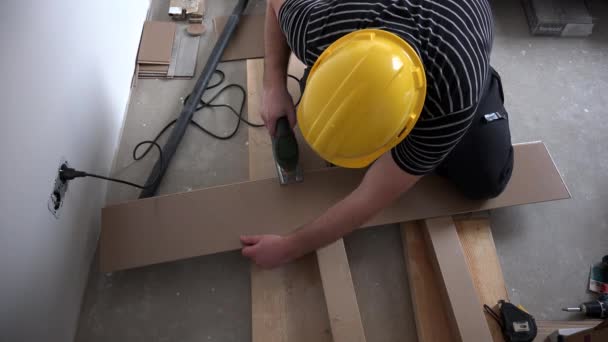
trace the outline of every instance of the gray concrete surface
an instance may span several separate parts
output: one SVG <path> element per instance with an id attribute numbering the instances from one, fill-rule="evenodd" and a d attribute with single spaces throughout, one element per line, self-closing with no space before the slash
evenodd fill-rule
<path id="1" fill-rule="evenodd" d="M 608 253 L 608 181 L 608 153 L 605 136 L 608 83 L 608 5 L 594 0 L 594 14 L 599 19 L 595 35 L 586 39 L 530 37 L 520 1 L 493 1 L 497 33 L 491 62 L 502 75 L 514 142 L 541 140 L 546 142 L 573 196 L 571 200 L 495 210 L 491 214 L 493 232 L 511 299 L 526 306 L 538 319 L 559 319 L 576 318 L 558 310 L 562 307 L 588 299 L 586 292 L 588 266 Z M 250 339 L 250 299 L 248 263 L 236 251 L 106 275 L 100 274 L 93 265 L 82 310 L 76 341 L 246 341 Z M 396 226 L 387 226 L 376 230 L 354 233 L 346 242 L 364 323 L 373 331 L 379 320 L 401 317 L 401 325 L 391 323 L 396 333 L 376 340 L 392 341 L 413 331 L 407 287 Z M 247 176 L 246 130 L 242 130 L 232 141 L 220 142 L 190 128 L 161 186 L 161 193 L 170 193 L 244 180 Z M 149 139 L 169 120 L 177 114 L 181 105 L 179 101 L 191 88 L 194 81 L 140 80 L 131 100 L 113 175 L 143 181 L 152 164 L 151 160 L 134 163 L 130 160 L 132 147 L 141 140 Z M 200 114 L 198 120 L 221 131 L 234 125 L 234 116 L 219 111 Z M 229 81 L 245 85 L 245 67 L 243 61 L 221 64 Z M 109 189 L 108 202 L 113 203 L 137 197 L 138 192 L 131 188 L 112 184 Z M 227 15 L 235 1 L 208 0 L 208 26 L 213 15 Z M 201 40 L 199 72 L 214 42 L 211 33 Z M 154 0 L 151 18 L 164 18 L 167 1 Z M 263 1 L 257 1 L 248 9 L 259 14 L 263 9 Z M 226 100 L 237 104 L 239 95 L 230 94 Z M 377 308 L 391 306 L 391 315 Z M 375 280 L 380 290 L 369 286 Z"/>
<path id="2" fill-rule="evenodd" d="M 599 261 L 608 251 L 608 155 L 606 134 L 608 127 L 606 119 L 608 104 L 608 15 L 607 2 L 593 1 L 593 14 L 598 17 L 597 29 L 589 39 L 546 38 L 529 36 L 524 14 L 519 2 L 494 1 L 493 8 L 496 19 L 496 36 L 491 62 L 501 74 L 503 79 L 507 108 L 511 114 L 511 131 L 514 142 L 543 140 L 547 145 L 572 194 L 571 200 L 495 210 L 492 214 L 492 227 L 506 282 L 512 298 L 521 301 L 538 319 L 566 319 L 572 316 L 560 311 L 561 307 L 578 303 L 589 298 L 585 291 L 590 264 Z"/>

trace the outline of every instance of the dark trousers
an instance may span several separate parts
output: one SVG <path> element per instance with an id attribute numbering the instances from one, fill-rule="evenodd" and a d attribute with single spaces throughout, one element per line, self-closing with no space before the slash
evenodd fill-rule
<path id="1" fill-rule="evenodd" d="M 496 71 L 492 69 L 492 73 L 484 94 L 478 107 L 473 121 L 469 129 L 462 139 L 436 170 L 436 173 L 448 179 L 455 184 L 466 197 L 473 199 L 486 199 L 496 197 L 503 191 L 511 177 L 514 162 L 508 118 L 508 114 L 504 107 L 504 97 L 500 77 Z"/>

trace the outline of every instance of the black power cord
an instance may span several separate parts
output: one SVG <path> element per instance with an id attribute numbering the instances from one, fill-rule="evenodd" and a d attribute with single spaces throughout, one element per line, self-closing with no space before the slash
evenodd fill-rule
<path id="1" fill-rule="evenodd" d="M 207 101 L 200 99 L 195 109 L 195 113 L 207 108 L 228 108 L 238 119 L 234 128 L 231 132 L 223 136 L 215 133 L 207 129 L 193 119 L 189 123 L 205 133 L 219 140 L 228 140 L 236 135 L 242 122 L 252 127 L 264 127 L 264 124 L 252 123 L 243 117 L 243 111 L 247 97 L 246 90 L 240 84 L 229 84 L 221 88 L 221 89 Z M 142 189 L 148 188 L 158 182 L 160 177 L 160 173 L 156 175 L 153 181 L 148 184 L 141 185 L 131 182 L 115 178 L 107 177 L 70 168 L 65 164 L 60 167 L 60 179 L 64 182 L 77 178 L 86 177 L 91 177 L 120 183 Z M 161 166 L 159 170 L 164 169 L 163 165 L 164 161 L 162 148 L 157 142 L 160 137 L 173 125 L 176 123 L 177 119 L 173 119 L 162 128 L 153 140 L 145 140 L 137 144 L 133 150 L 133 159 L 136 161 L 140 160 L 146 156 L 154 146 L 158 149 Z M 225 104 L 214 104 L 213 102 L 226 91 L 234 88 L 240 91 L 242 98 L 238 111 L 232 106 Z M 225 73 L 219 69 L 213 72 L 219 76 L 219 80 L 215 83 L 208 86 L 205 91 L 215 88 L 224 82 L 225 78 Z M 141 155 L 137 156 L 137 150 L 145 144 L 149 145 Z M 291 74 L 287 76 L 293 79 L 299 83 L 299 79 Z M 184 100 L 184 104 L 187 102 L 190 94 Z M 300 100 L 299 98 L 295 105 L 299 104 Z"/>
<path id="2" fill-rule="evenodd" d="M 155 177 L 153 181 L 146 185 L 141 185 L 137 184 L 127 181 L 119 179 L 107 177 L 95 174 L 85 172 L 73 169 L 68 167 L 67 164 L 63 164 L 59 171 L 59 177 L 61 181 L 65 183 L 65 182 L 76 178 L 87 177 L 91 177 L 120 183 L 128 185 L 142 189 L 144 189 L 154 184 L 158 181 L 159 174 Z M 158 143 L 154 141 L 142 141 L 136 145 L 133 151 L 133 159 L 137 161 L 143 158 L 147 152 L 139 156 L 136 155 L 137 150 L 144 144 L 149 144 L 148 151 L 153 145 L 157 148 L 159 152 L 159 157 L 162 165 L 164 161 L 162 149 Z"/>

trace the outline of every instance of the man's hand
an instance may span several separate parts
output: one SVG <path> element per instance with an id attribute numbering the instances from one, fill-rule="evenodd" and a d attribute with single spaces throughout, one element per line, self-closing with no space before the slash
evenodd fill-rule
<path id="1" fill-rule="evenodd" d="M 284 86 L 275 86 L 271 87 L 265 87 L 263 99 L 263 109 L 262 118 L 271 136 L 275 136 L 276 126 L 276 121 L 283 116 L 287 116 L 291 127 L 293 128 L 296 123 L 296 118 L 293 100 L 286 87 Z"/>
<path id="2" fill-rule="evenodd" d="M 287 243 L 286 238 L 278 235 L 257 235 L 253 236 L 241 236 L 240 241 L 244 245 L 242 252 L 243 256 L 248 257 L 260 267 L 269 269 L 280 266 L 291 261 L 292 259 L 289 247 Z"/>

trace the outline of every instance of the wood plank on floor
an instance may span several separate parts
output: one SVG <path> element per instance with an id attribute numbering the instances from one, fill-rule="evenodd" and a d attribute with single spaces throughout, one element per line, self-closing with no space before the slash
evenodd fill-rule
<path id="1" fill-rule="evenodd" d="M 405 260 L 408 276 L 418 339 L 419 342 L 453 342 L 457 341 L 448 327 L 450 326 L 449 319 L 440 295 L 441 288 L 432 264 L 432 258 L 426 244 L 422 225 L 417 221 L 401 223 L 401 233 Z"/>
<path id="2" fill-rule="evenodd" d="M 509 300 L 508 293 L 506 289 L 503 275 L 490 227 L 490 221 L 486 218 L 480 218 L 476 219 L 465 219 L 455 220 L 457 231 L 475 288 L 482 305 L 486 304 L 497 311 L 498 309 L 497 302 L 500 300 Z M 488 314 L 484 312 L 484 314 L 488 323 L 494 342 L 499 342 L 504 341 L 500 325 Z"/>
<path id="3" fill-rule="evenodd" d="M 354 287 L 349 264 L 345 248 L 343 239 L 340 239 L 335 242 L 327 246 L 320 249 L 316 252 L 330 323 L 333 339 L 334 342 L 365 342 L 366 339 Z"/>
<path id="4" fill-rule="evenodd" d="M 332 338 L 327 311 L 324 302 L 324 296 L 315 256 L 312 254 L 277 269 L 265 270 L 252 266 L 251 290 L 252 306 L 252 342 L 308 342 L 312 341 L 331 342 Z"/>
<path id="5" fill-rule="evenodd" d="M 329 322 L 320 275 L 315 254 L 308 254 L 296 262 L 271 270 L 264 270 L 254 265 L 251 266 L 252 342 L 302 342 L 315 341 L 328 342 L 332 341 Z M 249 171 L 250 180 L 254 180 L 274 177 L 276 173 L 271 147 L 271 141 L 266 129 L 248 127 Z M 248 118 L 254 122 L 261 122 L 263 66 L 263 59 L 247 60 Z M 296 87 L 293 92 L 299 91 Z"/>
<path id="6" fill-rule="evenodd" d="M 430 256 L 426 247 L 421 226 L 419 221 L 405 223 L 401 225 L 402 240 L 414 308 L 419 341 L 453 341 L 446 330 L 435 329 L 439 326 L 448 324 L 448 319 L 443 308 L 441 299 L 436 294 L 440 292 L 438 275 L 434 272 L 428 272 L 432 267 Z M 458 235 L 475 288 L 480 302 L 493 306 L 501 299 L 509 299 L 491 231 L 489 219 L 485 218 L 454 218 Z M 489 315 L 484 313 L 494 342 L 504 341 L 500 327 Z"/>
<path id="7" fill-rule="evenodd" d="M 459 341 L 492 341 L 492 337 L 468 267 L 462 246 L 460 242 L 454 221 L 451 217 L 441 217 L 424 220 L 425 238 L 432 258 L 435 271 L 439 275 L 441 294 L 445 303 L 444 307 L 447 311 L 452 332 Z"/>

